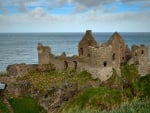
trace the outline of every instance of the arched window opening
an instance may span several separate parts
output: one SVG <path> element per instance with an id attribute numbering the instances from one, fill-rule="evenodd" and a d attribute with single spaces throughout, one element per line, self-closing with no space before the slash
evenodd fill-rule
<path id="1" fill-rule="evenodd" d="M 112 58 L 112 60 L 115 60 L 115 53 L 113 53 Z"/>
<path id="2" fill-rule="evenodd" d="M 74 65 L 74 68 L 76 71 L 77 67 L 77 61 L 73 61 Z"/>
<path id="3" fill-rule="evenodd" d="M 141 54 L 144 54 L 144 50 L 141 50 Z"/>
<path id="4" fill-rule="evenodd" d="M 105 60 L 103 64 L 104 66 L 105 68 L 107 66 L 107 62 Z"/>
<path id="5" fill-rule="evenodd" d="M 124 57 L 122 57 L 122 60 L 124 60 Z"/>
<path id="6" fill-rule="evenodd" d="M 137 53 L 135 51 L 135 56 L 137 56 Z"/>
<path id="7" fill-rule="evenodd" d="M 68 62 L 66 61 L 64 61 L 64 70 L 67 70 L 68 68 Z"/>

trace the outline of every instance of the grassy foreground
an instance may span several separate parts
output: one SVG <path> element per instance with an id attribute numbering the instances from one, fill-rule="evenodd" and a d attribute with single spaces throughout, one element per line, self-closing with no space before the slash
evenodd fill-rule
<path id="1" fill-rule="evenodd" d="M 121 68 L 121 72 L 122 76 L 121 77 L 116 74 L 115 69 L 111 78 L 105 82 L 101 87 L 95 88 L 86 89 L 79 94 L 73 99 L 63 105 L 60 110 L 59 113 L 149 113 L 150 111 L 150 74 L 147 75 L 143 77 L 140 77 L 140 76 L 134 65 L 126 65 Z M 112 88 L 110 87 L 114 85 L 118 85 L 120 87 L 116 88 Z"/>
<path id="2" fill-rule="evenodd" d="M 13 98 L 9 100 L 10 103 L 14 111 L 14 113 L 46 113 L 46 111 L 41 107 L 40 106 L 37 101 L 37 100 L 34 99 L 30 97 L 20 97 L 16 98 Z"/>
<path id="3" fill-rule="evenodd" d="M 126 65 L 122 67 L 121 68 L 121 72 L 122 76 L 118 76 L 115 69 L 113 74 L 110 79 L 109 79 L 103 83 L 100 83 L 100 86 L 97 85 L 98 80 L 93 80 L 91 76 L 91 74 L 86 71 L 81 72 L 79 73 L 74 70 L 68 71 L 56 72 L 58 71 L 44 72 L 32 72 L 25 76 L 21 77 L 20 76 L 17 80 L 22 83 L 29 80 L 30 84 L 29 88 L 34 89 L 38 89 L 42 92 L 46 92 L 50 85 L 51 86 L 60 86 L 65 80 L 69 83 L 77 83 L 78 89 L 79 89 L 79 93 L 72 98 L 65 102 L 61 105 L 58 111 L 60 113 L 149 113 L 150 109 L 150 74 L 147 75 L 143 77 L 140 77 L 140 76 L 134 65 Z M 39 106 L 38 101 L 30 97 L 20 97 L 18 98 L 13 98 L 9 100 L 9 101 L 11 105 L 14 110 L 14 113 L 46 113 L 46 112 L 43 108 Z M 0 104 L 0 113 L 10 113 L 6 106 L 1 101 Z"/>
<path id="4" fill-rule="evenodd" d="M 8 109 L 6 105 L 1 101 L 0 102 L 0 113 L 11 113 Z"/>
<path id="5" fill-rule="evenodd" d="M 74 106 L 76 107 L 70 109 L 66 111 L 63 111 L 63 113 L 149 113 L 150 111 L 150 102 L 144 103 L 146 102 L 137 101 L 135 102 L 131 102 L 133 103 L 127 104 L 125 105 L 120 107 L 120 108 L 112 110 L 106 111 L 108 110 L 103 110 L 103 111 L 96 109 L 83 109 L 81 110 L 78 106 Z"/>

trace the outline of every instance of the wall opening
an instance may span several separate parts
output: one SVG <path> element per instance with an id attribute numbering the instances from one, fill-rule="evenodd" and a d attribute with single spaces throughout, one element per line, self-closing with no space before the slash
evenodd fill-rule
<path id="1" fill-rule="evenodd" d="M 135 56 L 137 56 L 137 53 L 135 51 Z"/>
<path id="2" fill-rule="evenodd" d="M 141 54 L 144 54 L 144 50 L 141 50 Z"/>
<path id="3" fill-rule="evenodd" d="M 107 62 L 105 60 L 103 63 L 104 67 L 108 66 L 107 65 Z"/>
<path id="4" fill-rule="evenodd" d="M 68 68 L 68 62 L 66 61 L 64 61 L 64 70 L 67 70 Z"/>
<path id="5" fill-rule="evenodd" d="M 83 48 L 80 48 L 79 53 L 80 51 L 80 55 L 83 55 Z"/>
<path id="6" fill-rule="evenodd" d="M 113 53 L 112 58 L 112 60 L 115 60 L 115 53 Z"/>
<path id="7" fill-rule="evenodd" d="M 138 65 L 139 65 L 139 61 L 136 61 L 135 64 Z"/>
<path id="8" fill-rule="evenodd" d="M 77 67 L 77 61 L 73 61 L 74 65 L 74 68 L 76 71 Z"/>

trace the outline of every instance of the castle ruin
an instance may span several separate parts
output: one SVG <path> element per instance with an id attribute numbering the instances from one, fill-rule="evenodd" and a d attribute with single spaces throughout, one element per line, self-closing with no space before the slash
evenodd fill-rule
<path id="1" fill-rule="evenodd" d="M 123 38 L 119 33 L 115 32 L 110 38 L 107 42 L 100 44 L 97 43 L 92 34 L 92 30 L 87 30 L 85 34 L 81 40 L 78 45 L 78 55 L 70 57 L 66 56 L 65 52 L 64 52 L 59 56 L 55 56 L 55 55 L 51 53 L 51 48 L 47 46 L 43 46 L 40 42 L 37 47 L 38 53 L 38 60 L 39 64 L 37 65 L 32 65 L 20 64 L 12 65 L 8 66 L 7 70 L 10 75 L 15 73 L 17 76 L 25 74 L 29 71 L 33 71 L 34 70 L 38 67 L 47 64 L 53 64 L 56 68 L 56 70 L 70 70 L 74 69 L 78 71 L 81 71 L 86 70 L 90 73 L 92 74 L 93 78 L 97 78 L 101 80 L 102 81 L 104 81 L 111 77 L 114 68 L 118 74 L 119 75 L 121 75 L 120 68 L 120 66 L 127 64 L 132 64 L 136 65 L 137 69 L 138 69 L 139 73 L 142 76 L 147 74 L 150 73 L 150 66 L 148 63 L 148 47 L 145 45 L 139 45 L 141 46 L 133 45 L 129 50 L 128 46 L 123 39 Z"/>
<path id="2" fill-rule="evenodd" d="M 98 78 L 103 81 L 107 80 L 112 74 L 114 69 L 117 71 L 118 75 L 122 75 L 120 73 L 120 66 L 127 64 L 134 64 L 136 65 L 139 72 L 139 74 L 144 75 L 148 73 L 149 73 L 149 69 L 150 65 L 148 63 L 148 47 L 144 45 L 136 46 L 138 45 L 133 45 L 130 50 L 120 34 L 116 32 L 112 35 L 108 41 L 102 44 L 98 44 L 95 40 L 92 34 L 92 30 L 87 30 L 85 34 L 81 40 L 78 45 L 78 55 L 76 56 L 71 57 L 67 57 L 65 53 L 59 56 L 56 56 L 51 53 L 50 48 L 41 44 L 38 44 L 38 51 L 39 65 L 46 64 L 50 64 L 48 63 L 54 64 L 58 71 L 59 70 L 63 70 L 63 69 L 67 70 L 71 69 L 75 69 L 79 71 L 86 70 L 92 74 L 94 78 Z"/>

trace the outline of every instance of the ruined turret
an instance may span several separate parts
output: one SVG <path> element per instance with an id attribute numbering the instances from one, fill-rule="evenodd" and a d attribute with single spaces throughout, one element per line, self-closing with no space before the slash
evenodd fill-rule
<path id="1" fill-rule="evenodd" d="M 120 67 L 120 65 L 124 64 L 129 60 L 130 56 L 130 51 L 128 47 L 122 37 L 119 33 L 115 32 L 110 38 L 107 43 L 107 45 L 111 45 L 112 47 L 112 55 L 113 67 Z"/>
<path id="2" fill-rule="evenodd" d="M 50 48 L 48 46 L 44 46 L 40 43 L 39 43 L 37 48 L 38 52 L 38 56 L 39 64 L 49 64 L 50 62 L 50 54 L 51 56 Z"/>
<path id="3" fill-rule="evenodd" d="M 94 46 L 98 45 L 93 36 L 92 35 L 92 31 L 91 30 L 87 30 L 85 34 L 79 43 L 78 48 L 78 52 L 80 57 L 81 56 L 87 57 L 89 54 L 88 47 L 90 46 Z"/>

